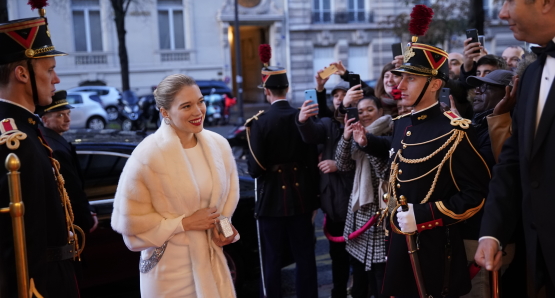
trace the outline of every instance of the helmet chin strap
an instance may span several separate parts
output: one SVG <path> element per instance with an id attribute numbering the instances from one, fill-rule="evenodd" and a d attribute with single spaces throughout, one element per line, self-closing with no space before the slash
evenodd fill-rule
<path id="1" fill-rule="evenodd" d="M 432 79 L 432 77 L 428 77 L 426 82 L 418 98 L 412 106 L 413 108 L 417 106 L 420 102 L 423 97 Z"/>
<path id="2" fill-rule="evenodd" d="M 31 59 L 27 59 L 27 64 L 29 72 L 31 83 L 32 90 L 33 94 L 33 99 L 34 103 L 36 106 L 39 105 L 38 95 L 36 82 L 34 70 L 32 66 Z"/>

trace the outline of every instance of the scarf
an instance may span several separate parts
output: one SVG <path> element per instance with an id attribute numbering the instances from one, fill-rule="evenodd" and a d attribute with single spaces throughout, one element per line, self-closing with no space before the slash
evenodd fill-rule
<path id="1" fill-rule="evenodd" d="M 374 202 L 374 190 L 372 180 L 372 166 L 368 156 L 354 145 L 354 140 L 351 157 L 355 161 L 356 165 L 353 188 L 351 196 L 352 196 L 351 204 L 350 208 L 355 212 L 362 206 Z M 390 115 L 384 115 L 365 128 L 366 132 L 378 136 L 389 133 L 391 130 L 391 125 L 392 119 Z M 381 185 L 384 181 L 380 178 L 379 189 L 379 195 L 383 192 Z"/>

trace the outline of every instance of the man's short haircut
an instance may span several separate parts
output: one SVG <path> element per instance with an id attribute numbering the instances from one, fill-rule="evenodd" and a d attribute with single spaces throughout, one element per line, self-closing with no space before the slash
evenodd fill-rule
<path id="1" fill-rule="evenodd" d="M 481 65 L 490 65 L 495 67 L 498 69 L 507 69 L 507 64 L 505 60 L 501 57 L 489 54 L 484 56 L 483 56 L 477 61 L 476 66 L 477 67 Z"/>
<path id="2" fill-rule="evenodd" d="M 512 46 L 508 46 L 507 49 L 510 48 L 520 49 L 521 50 L 526 53 L 526 51 L 522 46 L 516 45 L 510 45 Z"/>
<path id="3" fill-rule="evenodd" d="M 272 88 L 267 88 L 271 93 L 273 95 L 277 97 L 285 97 L 287 93 L 288 89 L 289 88 L 278 88 L 280 89 Z"/>
<path id="4" fill-rule="evenodd" d="M 4 86 L 8 85 L 11 73 L 14 71 L 17 66 L 22 66 L 26 67 L 26 60 L 20 60 L 22 61 L 11 62 L 13 63 L 4 64 L 0 65 L 0 87 L 4 87 Z"/>

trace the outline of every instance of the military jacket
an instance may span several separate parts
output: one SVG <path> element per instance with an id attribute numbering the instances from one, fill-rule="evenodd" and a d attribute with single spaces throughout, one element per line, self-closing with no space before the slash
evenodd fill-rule
<path id="1" fill-rule="evenodd" d="M 67 244 L 68 234 L 66 227 L 65 213 L 62 207 L 59 193 L 48 151 L 41 141 L 38 127 L 40 120 L 28 110 L 14 104 L 0 101 L 0 124 L 6 129 L 16 129 L 27 136 L 19 141 L 18 149 L 11 149 L 7 147 L 8 134 L 3 133 L 0 143 L 0 159 L 3 165 L 9 153 L 14 153 L 18 156 L 21 166 L 19 170 L 20 174 L 22 200 L 25 206 L 24 218 L 29 277 L 33 279 L 36 290 L 44 297 L 78 297 L 77 287 L 73 267 L 69 260 L 53 262 L 48 262 L 47 247 L 60 247 Z M 1 254 L 0 265 L 0 297 L 16 297 L 16 274 L 11 216 L 7 214 L 0 214 L 0 250 Z M 3 166 L 0 172 L 0 207 L 7 207 L 10 201 L 7 171 Z"/>
<path id="2" fill-rule="evenodd" d="M 298 110 L 291 107 L 287 101 L 280 101 L 274 103 L 269 109 L 248 123 L 250 130 L 250 145 L 252 151 L 248 158 L 248 166 L 250 175 L 258 180 L 258 196 L 255 211 L 255 216 L 291 216 L 311 212 L 319 207 L 318 198 L 318 183 L 319 177 L 317 165 L 317 149 L 315 145 L 304 143 L 296 126 L 295 119 L 298 115 Z"/>
<path id="3" fill-rule="evenodd" d="M 440 106 L 436 104 L 429 108 L 397 119 L 395 123 L 393 136 L 387 139 L 368 135 L 368 144 L 363 150 L 370 154 L 381 156 L 387 153 L 390 159 L 389 197 L 393 204 L 402 196 L 413 205 L 418 231 L 416 235 L 419 245 L 418 255 L 425 284 L 426 292 L 434 297 L 441 297 L 442 293 L 458 296 L 468 293 L 471 288 L 460 224 L 480 211 L 485 202 L 488 183 L 490 179 L 489 169 L 476 149 L 474 132 L 468 120 L 460 118 L 449 112 L 445 114 L 441 111 Z M 390 246 L 382 293 L 389 295 L 414 295 L 418 294 L 406 242 L 406 236 L 391 231 Z M 392 215 L 392 229 L 398 226 L 395 213 Z"/>

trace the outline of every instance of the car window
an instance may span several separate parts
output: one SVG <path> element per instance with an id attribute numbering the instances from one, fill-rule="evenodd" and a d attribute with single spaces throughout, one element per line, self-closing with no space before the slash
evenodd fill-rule
<path id="1" fill-rule="evenodd" d="M 98 103 L 102 104 L 102 102 L 99 96 L 97 95 L 91 95 L 88 97 L 94 101 L 98 102 Z"/>
<path id="2" fill-rule="evenodd" d="M 79 163 L 85 180 L 85 192 L 90 202 L 91 201 L 105 199 L 113 199 L 116 191 L 118 181 L 124 166 L 129 156 L 130 155 L 111 152 L 87 151 L 77 151 Z"/>
<path id="3" fill-rule="evenodd" d="M 109 94 L 109 90 L 98 90 L 99 94 L 99 95 L 103 96 L 101 95 L 107 95 Z"/>
<path id="4" fill-rule="evenodd" d="M 82 104 L 83 102 L 83 100 L 81 96 L 79 95 L 74 95 L 68 94 L 66 99 L 70 105 L 73 104 Z"/>

